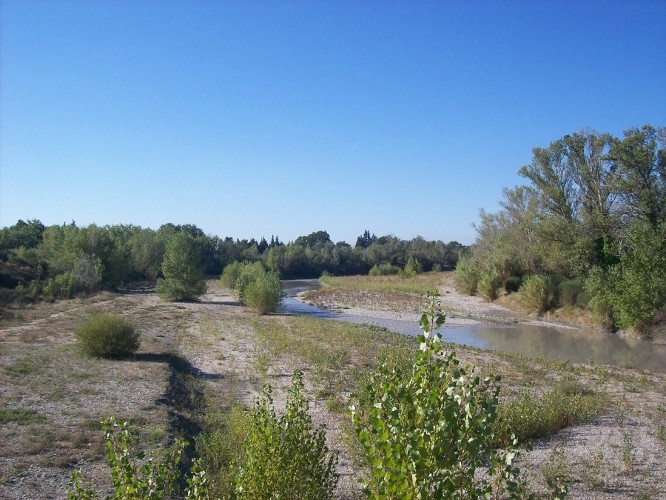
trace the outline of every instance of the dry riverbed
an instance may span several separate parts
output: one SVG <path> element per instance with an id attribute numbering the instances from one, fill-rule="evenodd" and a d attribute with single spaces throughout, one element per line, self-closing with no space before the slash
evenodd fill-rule
<path id="1" fill-rule="evenodd" d="M 276 404 L 280 408 L 294 368 L 303 368 L 315 423 L 326 425 L 330 446 L 340 453 L 338 498 L 352 498 L 358 494 L 361 469 L 354 447 L 349 442 L 349 420 L 344 410 L 353 399 L 344 384 L 373 363 L 375 354 L 398 339 L 386 332 L 326 320 L 272 315 L 259 318 L 241 306 L 216 282 L 209 282 L 209 291 L 196 303 L 165 303 L 148 290 L 125 294 L 101 294 L 93 298 L 44 304 L 18 312 L 23 318 L 0 328 L 0 498 L 64 498 L 72 470 L 81 468 L 106 492 L 110 485 L 98 421 L 110 415 L 135 419 L 147 449 L 165 448 L 176 433 L 194 437 L 197 431 L 187 424 L 198 419 L 207 411 L 226 411 L 234 401 L 249 403 L 265 383 L 273 385 Z M 566 429 L 548 438 L 535 441 L 534 450 L 524 454 L 521 463 L 535 489 L 543 487 L 544 475 L 559 473 L 569 477 L 571 498 L 666 498 L 666 475 L 662 459 L 666 450 L 666 375 L 618 368 L 567 364 L 457 347 L 459 357 L 481 369 L 503 374 L 502 390 L 506 397 L 528 387 L 541 392 L 560 380 L 576 380 L 592 390 L 608 395 L 608 405 L 594 421 Z M 100 310 L 124 314 L 137 325 L 142 335 L 142 347 L 134 360 L 104 361 L 81 357 L 75 350 L 73 331 L 91 312 Z M 474 298 L 461 297 L 444 285 L 441 290 L 443 307 L 450 311 L 448 321 L 533 321 Z M 364 314 L 401 314 L 400 319 L 417 320 L 422 301 L 403 295 L 399 303 L 368 293 L 363 302 L 328 304 Z M 208 407 L 196 404 L 205 391 Z"/>

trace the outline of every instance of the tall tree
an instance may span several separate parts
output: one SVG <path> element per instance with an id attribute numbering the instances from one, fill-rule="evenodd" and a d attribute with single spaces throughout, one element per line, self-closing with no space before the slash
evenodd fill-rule
<path id="1" fill-rule="evenodd" d="M 628 220 L 641 219 L 647 221 L 653 228 L 657 228 L 666 218 L 666 128 L 656 129 L 649 125 L 645 125 L 641 129 L 633 128 L 625 132 L 623 139 L 615 142 L 612 149 L 612 155 L 616 163 L 620 194 L 622 201 L 621 213 Z"/>
<path id="2" fill-rule="evenodd" d="M 156 287 L 157 294 L 165 300 L 174 301 L 192 300 L 205 293 L 206 287 L 201 266 L 201 257 L 192 237 L 184 231 L 174 234 L 167 243 L 162 268 L 163 277 L 158 280 Z"/>

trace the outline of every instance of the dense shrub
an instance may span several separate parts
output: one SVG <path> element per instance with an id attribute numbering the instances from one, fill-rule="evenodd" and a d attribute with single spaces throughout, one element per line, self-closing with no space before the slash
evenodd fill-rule
<path id="1" fill-rule="evenodd" d="M 378 265 L 376 264 L 370 269 L 369 274 L 371 276 L 381 276 L 396 275 L 400 273 L 401 269 L 399 267 L 386 263 Z"/>
<path id="2" fill-rule="evenodd" d="M 225 266 L 225 267 L 221 276 L 220 279 L 222 285 L 232 290 L 236 288 L 237 283 L 241 268 L 243 264 L 237 261 L 235 261 Z"/>
<path id="3" fill-rule="evenodd" d="M 82 290 L 88 292 L 92 292 L 101 288 L 104 269 L 101 259 L 93 255 L 81 254 L 77 260 L 74 263 L 71 273 L 73 279 L 78 283 Z"/>
<path id="4" fill-rule="evenodd" d="M 478 267 L 472 258 L 468 256 L 462 256 L 458 262 L 455 271 L 455 283 L 457 291 L 470 295 L 474 295 L 476 294 L 480 277 Z"/>
<path id="5" fill-rule="evenodd" d="M 329 452 L 325 439 L 324 429 L 313 430 L 306 400 L 301 371 L 296 371 L 292 378 L 292 387 L 289 392 L 284 417 L 277 417 L 274 411 L 270 385 L 266 387 L 249 413 L 249 427 L 247 436 L 243 444 L 243 453 L 233 472 L 236 497 L 242 499 L 272 498 L 315 499 L 325 499 L 332 498 L 338 479 L 335 473 L 337 454 Z"/>
<path id="6" fill-rule="evenodd" d="M 548 276 L 542 275 L 531 275 L 525 279 L 520 289 L 520 293 L 524 304 L 531 310 L 540 314 L 546 311 L 548 308 L 553 296 L 551 282 Z"/>
<path id="7" fill-rule="evenodd" d="M 84 259 L 77 262 L 77 266 L 70 272 L 65 272 L 48 279 L 43 286 L 43 292 L 46 298 L 57 299 L 70 299 L 77 296 L 85 296 L 99 289 L 101 284 L 101 272 L 99 268 L 89 267 L 89 263 Z M 31 287 L 38 288 L 38 282 L 31 282 Z"/>
<path id="8" fill-rule="evenodd" d="M 421 263 L 414 256 L 410 256 L 404 268 L 400 271 L 400 275 L 407 278 L 417 276 L 415 275 L 423 273 L 423 267 Z"/>
<path id="9" fill-rule="evenodd" d="M 516 400 L 500 405 L 498 414 L 497 429 L 498 444 L 503 445 L 511 441 L 515 435 L 520 441 L 551 435 L 563 428 L 590 421 L 598 414 L 606 403 L 605 398 L 592 392 L 577 382 L 562 382 L 552 390 L 542 395 L 538 395 L 534 391 L 528 390 L 521 393 Z"/>
<path id="10" fill-rule="evenodd" d="M 277 272 L 267 271 L 261 262 L 256 262 L 252 263 L 243 263 L 233 273 L 237 274 L 236 284 L 234 289 L 241 303 L 255 310 L 260 314 L 264 314 L 277 310 L 284 296 L 279 275 Z M 228 279 L 232 273 L 230 271 Z"/>
<path id="11" fill-rule="evenodd" d="M 498 296 L 498 290 L 502 284 L 502 279 L 498 272 L 494 269 L 491 269 L 481 275 L 477 285 L 477 291 L 486 298 L 491 301 L 495 300 Z"/>
<path id="12" fill-rule="evenodd" d="M 574 306 L 578 304 L 579 300 L 579 296 L 583 293 L 584 281 L 581 279 L 562 280 L 557 286 L 557 292 L 559 304 L 562 306 Z"/>
<path id="13" fill-rule="evenodd" d="M 134 326 L 123 317 L 118 315 L 97 313 L 90 317 L 75 333 L 79 348 L 87 355 L 103 358 L 120 358 L 128 356 L 136 352 L 140 345 L 139 335 Z"/>
<path id="14" fill-rule="evenodd" d="M 265 268 L 261 262 L 257 261 L 258 262 L 246 262 L 241 264 L 237 274 L 236 284 L 235 285 L 234 290 L 242 304 L 244 304 L 244 294 L 248 285 L 266 272 Z"/>
<path id="15" fill-rule="evenodd" d="M 179 466 L 186 444 L 183 440 L 177 439 L 173 446 L 165 452 L 153 454 L 146 459 L 145 454 L 139 449 L 140 443 L 138 434 L 132 422 L 120 420 L 112 417 L 102 421 L 105 440 L 105 453 L 110 471 L 115 494 L 104 498 L 125 499 L 153 499 L 174 498 L 179 489 L 179 480 L 181 476 Z M 72 500 L 87 500 L 101 498 L 90 480 L 84 477 L 80 471 L 75 471 L 72 475 L 72 488 L 67 491 L 67 499 Z M 186 498 L 199 499 L 209 498 L 206 486 L 206 474 L 200 469 L 198 461 L 194 462 L 190 475 L 184 479 L 187 485 Z"/>
<path id="16" fill-rule="evenodd" d="M 280 279 L 278 274 L 274 272 L 264 272 L 246 286 L 243 295 L 243 301 L 245 305 L 253 309 L 260 314 L 265 314 L 271 312 L 276 311 L 282 300 L 285 295 L 283 291 Z"/>
<path id="17" fill-rule="evenodd" d="M 604 327 L 610 330 L 614 329 L 615 323 L 613 311 L 612 282 L 609 276 L 609 272 L 597 266 L 591 269 L 588 276 L 585 281 L 584 290 L 590 297 L 588 307 Z"/>
<path id="18" fill-rule="evenodd" d="M 234 498 L 234 490 L 232 470 L 235 463 L 240 461 L 243 453 L 243 443 L 248 435 L 251 424 L 245 408 L 238 404 L 223 413 L 218 409 L 210 409 L 206 412 L 201 433 L 196 438 L 196 453 L 201 459 L 202 468 L 206 471 L 209 482 L 208 487 L 211 499 Z"/>
<path id="19" fill-rule="evenodd" d="M 646 224 L 638 224 L 627 234 L 627 244 L 630 249 L 620 255 L 619 263 L 610 267 L 607 274 L 607 289 L 604 293 L 612 305 L 614 322 L 618 327 L 626 329 L 643 330 L 648 328 L 659 314 L 666 312 L 666 222 L 656 229 Z"/>
<path id="20" fill-rule="evenodd" d="M 589 309 L 589 304 L 592 297 L 591 296 L 585 289 L 585 285 L 582 291 L 577 295 L 576 302 L 576 306 L 582 309 Z"/>

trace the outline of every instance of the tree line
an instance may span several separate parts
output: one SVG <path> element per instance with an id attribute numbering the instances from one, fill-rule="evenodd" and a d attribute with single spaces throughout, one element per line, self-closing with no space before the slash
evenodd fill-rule
<path id="1" fill-rule="evenodd" d="M 666 130 L 647 125 L 625 131 L 622 137 L 585 130 L 565 136 L 546 147 L 534 149 L 532 162 L 518 170 L 526 184 L 504 189 L 500 210 L 495 213 L 482 212 L 475 243 L 457 268 L 458 285 L 470 293 L 478 292 L 493 300 L 503 288 L 508 292 L 522 290 L 526 299 L 537 312 L 568 305 L 589 308 L 608 329 L 624 328 L 647 331 L 666 314 Z"/>
<path id="2" fill-rule="evenodd" d="M 420 271 L 454 269 L 463 246 L 456 242 L 428 241 L 421 237 L 406 241 L 390 235 L 378 237 L 366 230 L 353 246 L 343 241 L 334 243 L 326 231 L 317 231 L 285 244 L 277 237 L 254 239 L 238 239 L 208 235 L 195 225 L 166 224 L 155 230 L 133 225 L 89 226 L 79 227 L 74 223 L 46 226 L 38 220 L 19 220 L 16 224 L 0 229 L 0 300 L 5 303 L 18 298 L 67 298 L 103 289 L 116 290 L 138 283 L 153 284 L 162 276 L 166 250 L 170 244 L 179 246 L 178 254 L 185 252 L 203 275 L 219 276 L 227 265 L 236 262 L 261 262 L 269 271 L 278 272 L 283 279 L 319 277 L 323 272 L 335 275 L 365 274 L 374 269 L 376 273 L 397 273 L 409 263 Z M 167 265 L 176 265 L 167 259 Z"/>

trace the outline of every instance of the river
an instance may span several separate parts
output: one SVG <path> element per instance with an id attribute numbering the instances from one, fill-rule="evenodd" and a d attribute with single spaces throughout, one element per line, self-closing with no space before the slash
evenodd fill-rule
<path id="1" fill-rule="evenodd" d="M 444 340 L 448 342 L 485 349 L 511 352 L 548 359 L 581 363 L 604 364 L 666 372 L 666 345 L 660 345 L 638 339 L 627 338 L 590 329 L 569 329 L 519 324 L 513 325 L 485 324 L 459 325 L 445 325 L 441 332 Z M 319 308 L 302 302 L 296 298 L 298 293 L 319 288 L 321 284 L 316 280 L 287 280 L 282 283 L 287 296 L 284 300 L 281 312 L 288 315 L 306 315 L 355 323 L 375 325 L 405 335 L 418 335 L 421 331 L 416 322 L 361 316 Z"/>

